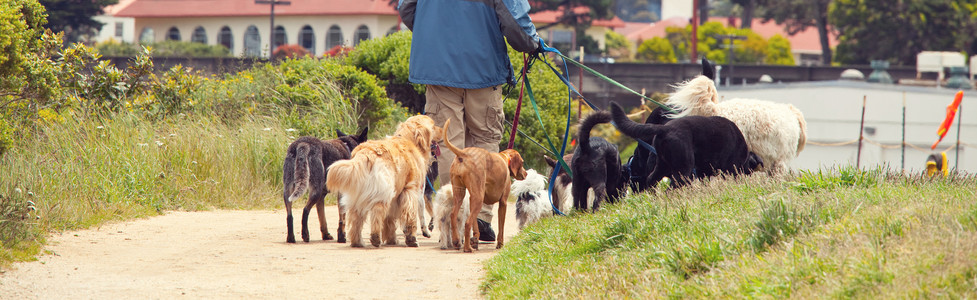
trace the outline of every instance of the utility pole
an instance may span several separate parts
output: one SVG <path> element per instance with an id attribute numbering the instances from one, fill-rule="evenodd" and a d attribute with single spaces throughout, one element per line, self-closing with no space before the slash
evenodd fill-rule
<path id="1" fill-rule="evenodd" d="M 275 38 L 276 34 L 275 29 L 275 23 L 274 19 L 275 15 L 275 5 L 289 5 L 292 3 L 289 1 L 275 0 L 255 0 L 255 4 L 270 4 L 270 26 L 269 60 L 272 58 L 275 46 Z"/>
<path id="2" fill-rule="evenodd" d="M 748 38 L 745 36 L 735 35 L 729 34 L 731 35 L 716 35 L 715 37 L 720 40 L 721 44 L 723 39 L 729 41 L 726 47 L 728 50 L 728 55 L 727 60 L 729 68 L 727 78 L 727 86 L 729 86 L 733 78 L 733 64 L 734 47 L 733 40 L 745 40 Z"/>
<path id="3" fill-rule="evenodd" d="M 699 1 L 697 0 L 693 0 L 693 7 L 691 23 L 692 27 L 691 40 L 691 51 L 690 62 L 694 62 L 698 61 L 697 45 L 698 41 L 697 42 L 698 25 L 699 21 L 698 17 L 699 15 L 699 11 L 698 7 Z"/>

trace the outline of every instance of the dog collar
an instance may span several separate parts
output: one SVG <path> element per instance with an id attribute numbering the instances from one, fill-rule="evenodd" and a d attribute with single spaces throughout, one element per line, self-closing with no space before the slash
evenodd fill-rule
<path id="1" fill-rule="evenodd" d="M 341 141 L 347 149 L 349 153 L 352 153 L 353 147 L 351 147 L 349 143 L 345 141 L 342 141 L 341 139 Z"/>
<path id="2" fill-rule="evenodd" d="M 511 159 L 508 154 L 501 152 L 497 153 L 502 156 L 507 166 L 509 165 Z"/>

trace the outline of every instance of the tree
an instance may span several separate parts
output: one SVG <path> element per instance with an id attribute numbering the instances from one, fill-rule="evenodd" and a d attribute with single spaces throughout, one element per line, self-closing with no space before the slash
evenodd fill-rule
<path id="1" fill-rule="evenodd" d="M 919 52 L 927 50 L 940 51 L 965 51 L 974 48 L 974 35 L 977 30 L 977 22 L 974 18 L 977 5 L 968 0 L 918 0 L 914 1 L 856 0 L 836 0 L 830 14 L 833 25 L 840 31 L 837 62 L 849 64 L 867 64 L 871 60 L 886 60 L 892 63 L 906 65 L 913 65 Z"/>
<path id="2" fill-rule="evenodd" d="M 731 35 L 744 36 L 745 40 L 735 40 L 733 44 L 733 55 L 732 59 L 734 63 L 758 64 L 763 63 L 770 64 L 793 65 L 794 61 L 791 52 L 790 42 L 779 34 L 767 39 L 747 28 L 740 29 L 726 26 L 719 22 L 708 22 L 699 27 L 697 50 L 703 57 L 720 64 L 725 64 L 730 62 L 728 41 L 718 38 L 722 35 Z M 666 27 L 667 40 L 674 50 L 676 58 L 680 61 L 687 61 L 689 57 L 689 42 L 691 35 L 691 24 L 683 28 L 677 27 Z"/>
<path id="3" fill-rule="evenodd" d="M 537 27 L 537 30 L 543 30 L 552 26 L 563 25 L 574 28 L 576 39 L 576 44 L 580 46 L 584 46 L 587 53 L 599 53 L 603 51 L 597 47 L 597 43 L 593 42 L 591 37 L 585 33 L 594 20 L 607 19 L 614 17 L 611 9 L 614 3 L 614 0 L 541 0 L 532 2 L 531 14 L 544 11 L 558 11 L 563 13 L 554 23 Z"/>
<path id="4" fill-rule="evenodd" d="M 785 25 L 788 35 L 793 35 L 810 27 L 814 27 L 818 30 L 822 51 L 822 62 L 826 65 L 830 65 L 832 58 L 832 51 L 829 42 L 829 25 L 828 18 L 829 6 L 833 0 L 756 0 L 765 10 L 761 17 L 766 21 L 774 20 L 779 25 Z"/>
<path id="5" fill-rule="evenodd" d="M 615 5 L 615 14 L 624 21 L 633 22 L 655 22 L 660 20 L 660 16 L 656 13 L 650 10 L 652 4 L 647 0 L 618 0 Z"/>
<path id="6" fill-rule="evenodd" d="M 659 37 L 653 37 L 653 38 L 643 41 L 639 47 L 636 55 L 638 59 L 654 62 L 667 63 L 676 63 L 677 61 L 674 49 L 667 39 Z"/>
<path id="7" fill-rule="evenodd" d="M 731 0 L 732 3 L 738 5 L 741 9 L 741 28 L 751 28 L 752 24 L 753 15 L 755 7 L 757 0 Z"/>
<path id="8" fill-rule="evenodd" d="M 48 13 L 48 22 L 45 28 L 50 29 L 55 32 L 65 32 L 65 41 L 70 43 L 79 41 L 85 36 L 91 35 L 100 30 L 103 24 L 92 17 L 101 14 L 104 7 L 110 5 L 117 4 L 119 0 L 38 0 L 46 9 Z"/>
<path id="9" fill-rule="evenodd" d="M 605 46 L 607 50 L 609 56 L 617 58 L 622 58 L 629 59 L 631 55 L 632 43 L 624 36 L 619 33 L 612 31 L 607 31 L 605 34 Z"/>

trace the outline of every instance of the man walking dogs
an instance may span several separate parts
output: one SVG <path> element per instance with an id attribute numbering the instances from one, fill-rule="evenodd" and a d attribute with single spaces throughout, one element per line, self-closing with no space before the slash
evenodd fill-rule
<path id="1" fill-rule="evenodd" d="M 503 131 L 502 84 L 514 81 L 513 71 L 507 52 L 506 41 L 517 51 L 530 53 L 540 51 L 540 39 L 528 14 L 530 9 L 528 0 L 400 0 L 399 13 L 404 23 L 413 33 L 409 70 L 409 80 L 413 83 L 426 85 L 426 99 L 425 112 L 439 125 L 450 119 L 451 123 L 445 138 L 455 145 L 482 148 L 494 153 L 499 152 L 499 144 Z M 481 241 L 494 241 L 496 236 L 489 225 L 493 216 L 492 206 L 484 206 L 478 217 Z M 444 151 L 438 159 L 441 185 L 450 183 L 450 166 L 455 154 Z"/>

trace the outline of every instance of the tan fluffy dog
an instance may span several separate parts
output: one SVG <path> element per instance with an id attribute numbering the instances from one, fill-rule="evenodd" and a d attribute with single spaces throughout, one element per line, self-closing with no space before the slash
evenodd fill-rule
<path id="1" fill-rule="evenodd" d="M 422 205 L 425 175 L 432 160 L 431 145 L 442 140 L 442 132 L 430 117 L 419 115 L 410 118 L 398 125 L 394 135 L 382 140 L 372 140 L 361 144 L 352 151 L 351 159 L 332 164 L 328 169 L 326 184 L 328 190 L 343 194 L 347 201 L 350 226 L 349 238 L 352 247 L 364 247 L 361 238 L 362 226 L 367 215 L 371 215 L 371 244 L 378 248 L 382 239 L 388 245 L 396 245 L 396 227 L 398 219 L 404 224 L 405 243 L 411 247 L 417 247 L 415 232 L 417 228 L 416 214 L 418 205 Z"/>
<path id="2" fill-rule="evenodd" d="M 453 187 L 453 209 L 451 217 L 452 228 L 458 228 L 457 218 L 467 188 L 470 198 L 470 213 L 463 230 L 465 240 L 460 240 L 456 230 L 452 230 L 452 241 L 465 243 L 463 247 L 464 252 L 470 252 L 477 248 L 479 233 L 475 226 L 477 217 L 483 203 L 490 205 L 498 203 L 499 232 L 497 236 L 497 250 L 504 245 L 504 231 L 507 200 L 510 192 L 511 176 L 522 181 L 526 176 L 526 171 L 523 167 L 523 160 L 517 151 L 510 149 L 495 154 L 477 147 L 468 147 L 463 150 L 458 148 L 445 139 L 445 145 L 457 156 L 451 164 L 450 173 L 451 183 Z M 450 123 L 449 119 L 444 126 L 446 131 Z M 470 236 L 474 230 L 474 237 Z M 447 136 L 445 131 L 442 136 Z"/>

